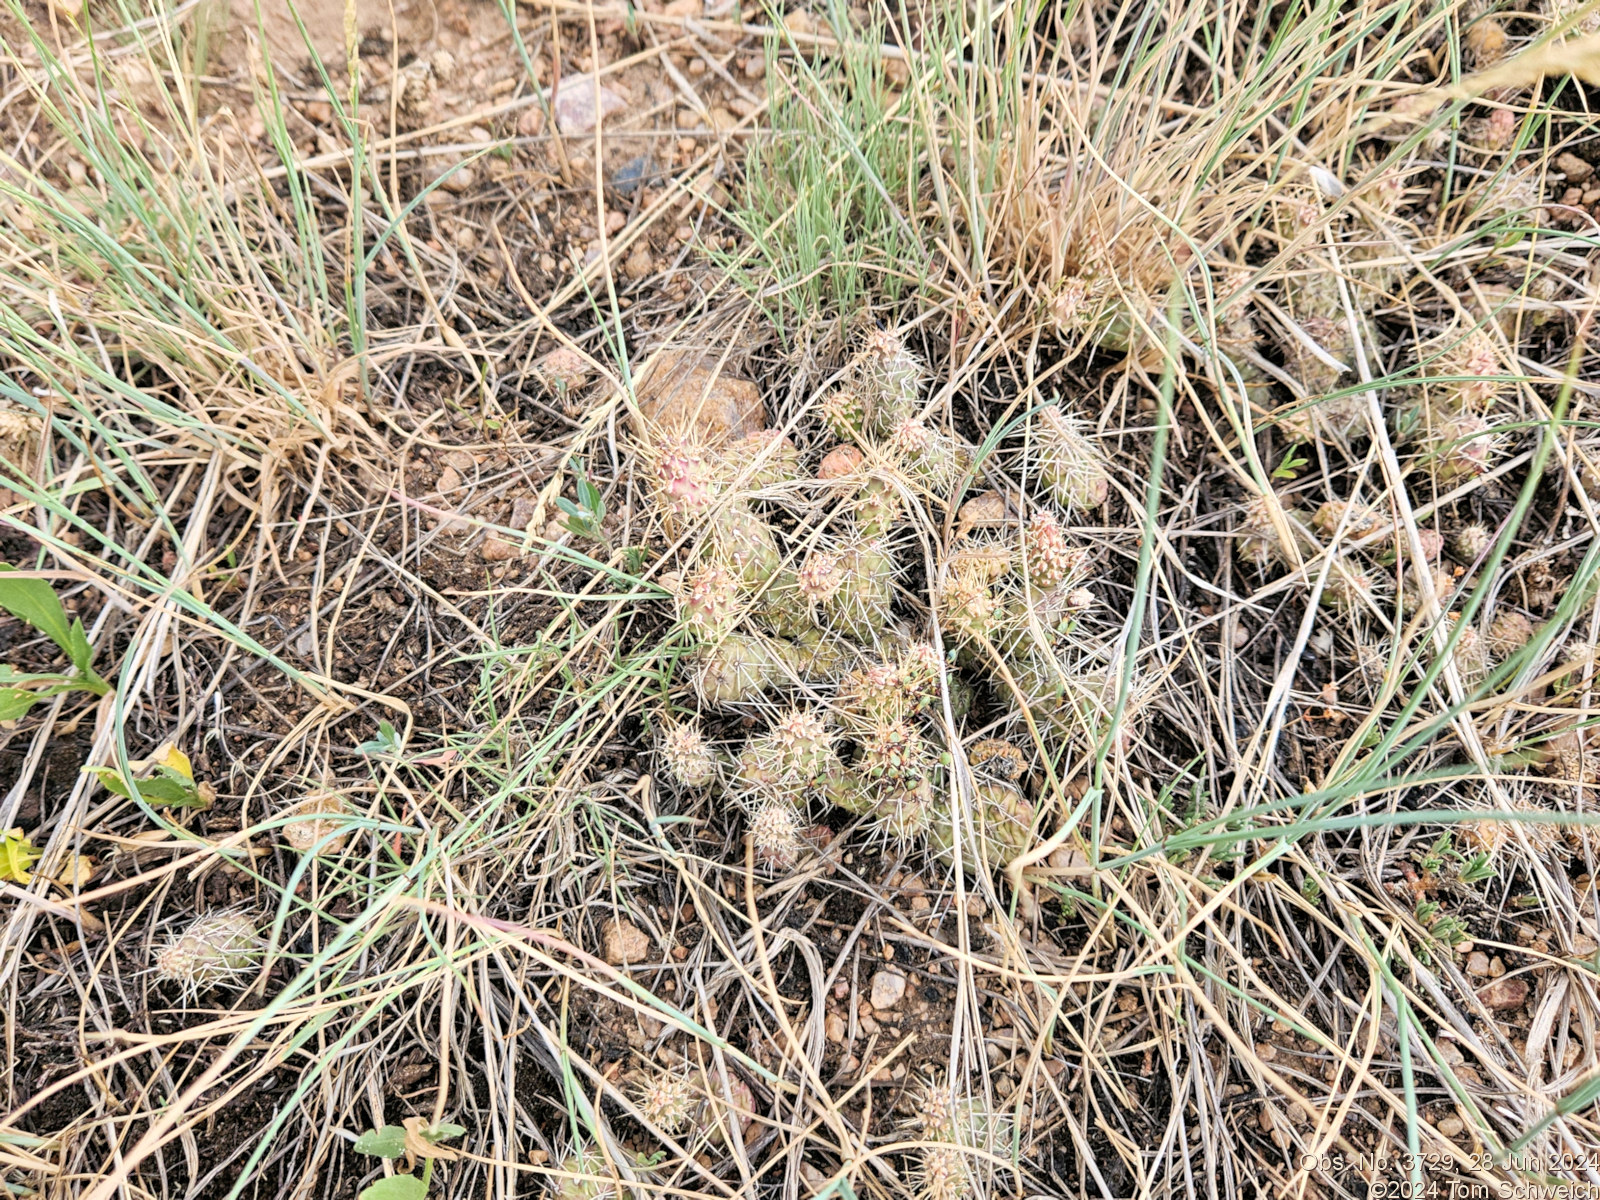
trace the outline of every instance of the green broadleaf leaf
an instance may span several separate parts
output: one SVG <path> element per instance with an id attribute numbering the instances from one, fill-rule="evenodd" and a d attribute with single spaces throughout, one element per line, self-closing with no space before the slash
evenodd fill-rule
<path id="1" fill-rule="evenodd" d="M 210 801 L 191 780 L 171 768 L 161 767 L 152 779 L 137 781 L 139 796 L 147 803 L 160 806 L 197 808 L 201 809 L 209 807 Z M 125 798 L 130 798 L 122 773 L 113 767 L 87 767 L 83 769 L 94 775 L 108 791 Z"/>
<path id="2" fill-rule="evenodd" d="M 17 688 L 2 688 L 0 692 L 0 720 L 15 720 L 25 715 L 40 698 L 36 693 Z"/>
<path id="3" fill-rule="evenodd" d="M 358 1200 L 426 1200 L 427 1190 L 422 1180 L 415 1175 L 395 1175 L 379 1180 L 361 1191 Z"/>
<path id="4" fill-rule="evenodd" d="M 422 1136 L 431 1143 L 457 1138 L 465 1134 L 466 1128 L 453 1123 L 441 1122 L 422 1131 Z"/>
<path id="5" fill-rule="evenodd" d="M 386 1125 L 380 1129 L 367 1131 L 358 1137 L 354 1144 L 355 1151 L 360 1154 L 390 1159 L 398 1158 L 405 1153 L 405 1129 L 399 1126 Z"/>
<path id="6" fill-rule="evenodd" d="M 6 831 L 0 842 L 0 880 L 25 885 L 32 881 L 31 866 L 42 856 L 19 827 Z"/>
<path id="7" fill-rule="evenodd" d="M 71 657 L 71 627 L 62 604 L 53 587 L 46 580 L 29 578 L 25 579 L 5 578 L 5 573 L 15 572 L 15 568 L 7 564 L 0 564 L 0 606 L 46 635 Z"/>

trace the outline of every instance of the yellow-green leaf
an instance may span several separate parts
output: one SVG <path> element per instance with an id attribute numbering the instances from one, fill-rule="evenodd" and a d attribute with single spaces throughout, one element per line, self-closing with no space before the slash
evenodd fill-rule
<path id="1" fill-rule="evenodd" d="M 40 851 L 36 849 L 21 828 L 13 828 L 6 831 L 0 845 L 0 880 L 26 885 L 32 880 L 31 866 L 40 859 Z"/>

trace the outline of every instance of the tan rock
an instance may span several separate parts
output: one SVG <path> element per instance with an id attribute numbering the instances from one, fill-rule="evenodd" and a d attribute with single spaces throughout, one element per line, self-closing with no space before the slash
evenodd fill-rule
<path id="1" fill-rule="evenodd" d="M 597 108 L 595 81 L 591 76 L 584 75 L 562 80 L 556 90 L 553 105 L 557 127 L 561 134 L 568 137 L 589 133 L 607 117 L 624 110 L 627 106 L 626 100 L 612 89 L 602 86 L 598 90 L 598 104 Z"/>
<path id="2" fill-rule="evenodd" d="M 874 974 L 871 981 L 871 1002 L 874 1009 L 880 1011 L 892 1009 L 901 1001 L 907 991 L 907 981 L 905 976 L 898 971 L 884 970 Z"/>
<path id="3" fill-rule="evenodd" d="M 1465 969 L 1468 975 L 1483 977 L 1489 975 L 1490 965 L 1488 956 L 1483 951 L 1474 951 L 1468 955 Z"/>
<path id="4" fill-rule="evenodd" d="M 440 474 L 437 480 L 435 489 L 440 495 L 455 491 L 461 486 L 462 480 L 460 473 L 454 468 L 447 465 Z"/>
<path id="5" fill-rule="evenodd" d="M 1452 1115 L 1444 1118 L 1438 1122 L 1437 1129 L 1442 1136 L 1453 1139 L 1461 1134 L 1465 1129 L 1464 1123 L 1458 1116 Z"/>
<path id="6" fill-rule="evenodd" d="M 1583 184 L 1594 174 L 1595 169 L 1593 165 L 1570 152 L 1565 152 L 1558 156 L 1555 164 L 1557 169 L 1563 173 L 1570 184 Z"/>
<path id="7" fill-rule="evenodd" d="M 1477 992 L 1478 997 L 1486 1007 L 1493 1011 L 1502 1012 L 1513 1011 L 1520 1008 L 1525 1002 L 1530 990 L 1527 982 L 1519 977 L 1510 977 L 1495 980 Z"/>
<path id="8" fill-rule="evenodd" d="M 717 356 L 693 351 L 662 351 L 638 391 L 639 409 L 648 422 L 667 430 L 690 433 L 705 440 L 745 437 L 766 427 L 767 415 L 759 390 L 753 382 L 729 374 L 726 368 L 719 370 Z"/>
<path id="9" fill-rule="evenodd" d="M 649 277 L 654 270 L 654 261 L 650 253 L 642 247 L 631 251 L 624 264 L 624 273 L 631 280 L 636 282 Z"/>
<path id="10" fill-rule="evenodd" d="M 479 550 L 480 557 L 486 562 L 503 562 L 512 560 L 518 556 L 518 549 L 513 545 L 491 534 L 485 540 Z"/>
<path id="11" fill-rule="evenodd" d="M 847 1032 L 846 1021 L 837 1013 L 830 1013 L 825 1019 L 824 1027 L 827 1040 L 837 1043 L 842 1043 L 845 1039 Z"/>
<path id="12" fill-rule="evenodd" d="M 614 918 L 607 921 L 603 927 L 604 953 L 606 960 L 614 965 L 622 965 L 642 961 L 650 954 L 651 944 L 648 935 L 628 921 Z"/>
<path id="13" fill-rule="evenodd" d="M 545 355 L 535 364 L 534 372 L 545 385 L 553 390 L 570 391 L 587 381 L 593 375 L 593 369 L 587 359 L 576 350 L 562 346 Z"/>

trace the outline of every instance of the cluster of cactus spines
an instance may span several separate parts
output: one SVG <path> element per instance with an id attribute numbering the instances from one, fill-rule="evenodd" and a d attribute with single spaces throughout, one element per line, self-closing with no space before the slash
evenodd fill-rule
<path id="1" fill-rule="evenodd" d="M 1070 578 L 1081 576 L 1088 567 L 1088 552 L 1069 544 L 1059 522 L 1053 513 L 1040 509 L 1029 522 L 1024 531 L 1021 560 L 1024 572 L 1029 584 L 1043 591 L 1050 591 Z"/>
<path id="2" fill-rule="evenodd" d="M 802 834 L 803 824 L 801 816 L 793 802 L 787 799 L 774 797 L 759 801 L 749 816 L 748 827 L 754 853 L 757 860 L 765 869 L 781 872 L 788 871 L 796 865 L 805 846 Z"/>
<path id="3" fill-rule="evenodd" d="M 669 1134 L 676 1134 L 688 1125 L 700 1105 L 700 1100 L 688 1075 L 680 1071 L 650 1069 L 635 1090 L 635 1100 L 642 1115 L 652 1124 Z"/>
<path id="4" fill-rule="evenodd" d="M 768 736 L 774 755 L 784 771 L 794 775 L 808 783 L 813 782 L 827 771 L 833 762 L 833 736 L 824 713 L 815 709 L 793 709 L 775 720 Z"/>
<path id="5" fill-rule="evenodd" d="M 1448 542 L 1451 555 L 1459 562 L 1469 566 L 1483 558 L 1493 546 L 1493 535 L 1483 523 L 1473 522 L 1460 527 L 1452 534 Z"/>
<path id="6" fill-rule="evenodd" d="M 672 524 L 677 525 L 697 519 L 710 511 L 718 496 L 713 467 L 703 446 L 691 438 L 680 435 L 663 435 L 655 440 L 650 449 L 652 464 L 652 480 L 657 504 Z"/>
<path id="7" fill-rule="evenodd" d="M 837 437 L 844 440 L 853 439 L 861 434 L 866 424 L 866 405 L 862 394 L 855 386 L 844 384 L 825 394 L 820 407 L 820 414 L 826 426 Z"/>
<path id="8" fill-rule="evenodd" d="M 751 740 L 739 756 L 739 783 L 752 803 L 766 798 L 800 799 L 839 765 L 834 750 L 835 736 L 829 728 L 825 714 L 819 710 L 795 708 L 776 719 L 767 733 Z"/>
<path id="9" fill-rule="evenodd" d="M 1382 516 L 1366 506 L 1343 500 L 1329 500 L 1320 505 L 1311 518 L 1310 525 L 1315 532 L 1324 537 L 1332 537 L 1343 526 L 1345 539 L 1350 541 L 1361 540 L 1383 529 L 1385 522 Z"/>
<path id="10" fill-rule="evenodd" d="M 1459 339 L 1433 363 L 1434 374 L 1452 378 L 1440 385 L 1447 390 L 1447 404 L 1465 411 L 1481 412 L 1494 404 L 1503 393 L 1506 381 L 1493 342 L 1482 329 L 1474 329 Z"/>
<path id="11" fill-rule="evenodd" d="M 916 1173 L 920 1197 L 930 1200 L 957 1200 L 971 1193 L 971 1182 L 964 1150 L 987 1150 L 1005 1138 L 1007 1123 L 1003 1115 L 991 1113 L 978 1100 L 958 1097 L 950 1085 L 936 1078 L 927 1078 L 912 1091 L 913 1110 L 906 1124 L 908 1133 L 928 1143 L 919 1151 Z"/>
<path id="12" fill-rule="evenodd" d="M 966 1156 L 959 1146 L 942 1142 L 925 1147 L 920 1153 L 916 1169 L 917 1197 L 921 1200 L 964 1200 L 971 1192 L 971 1184 L 967 1173 Z"/>
<path id="13" fill-rule="evenodd" d="M 588 1146 L 575 1146 L 562 1160 L 560 1168 L 563 1177 L 551 1176 L 550 1200 L 613 1200 L 617 1195 L 617 1185 L 614 1171 L 603 1155 Z"/>
<path id="14" fill-rule="evenodd" d="M 1484 639 L 1484 644 L 1490 656 L 1498 662 L 1509 658 L 1525 647 L 1533 638 L 1535 632 L 1532 622 L 1522 613 L 1509 609 L 1503 609 L 1497 613 L 1489 626 Z"/>
<path id="15" fill-rule="evenodd" d="M 781 568 L 782 559 L 773 532 L 767 523 L 743 504 L 730 504 L 718 511 L 713 517 L 709 528 L 712 559 L 730 569 L 741 585 L 754 589 L 765 583 Z"/>
<path id="16" fill-rule="evenodd" d="M 685 625 L 701 639 L 714 639 L 733 630 L 740 614 L 738 578 L 726 568 L 715 563 L 704 563 L 684 580 L 680 596 L 680 604 Z"/>
<path id="17" fill-rule="evenodd" d="M 911 783 L 927 775 L 931 757 L 926 743 L 917 727 L 907 720 L 879 721 L 867 733 L 862 743 L 863 750 L 861 772 L 868 779 L 894 787 Z"/>
<path id="18" fill-rule="evenodd" d="M 259 965 L 262 949 L 254 918 L 247 912 L 237 909 L 225 909 L 204 914 L 168 936 L 153 956 L 154 972 L 159 979 L 179 984 L 186 997 L 193 997 L 212 988 L 236 982 Z"/>
<path id="19" fill-rule="evenodd" d="M 1489 653 L 1484 641 L 1477 628 L 1469 622 L 1462 622 L 1458 613 L 1448 613 L 1446 617 L 1446 636 L 1453 636 L 1460 630 L 1454 648 L 1454 661 L 1464 683 L 1470 686 L 1483 678 L 1489 668 Z"/>
<path id="20" fill-rule="evenodd" d="M 1440 413 L 1436 419 L 1426 423 L 1422 439 L 1423 459 L 1441 485 L 1453 487 L 1486 474 L 1494 465 L 1501 452 L 1501 438 L 1496 428 L 1487 418 L 1472 412 Z"/>
<path id="21" fill-rule="evenodd" d="M 980 641 L 988 638 L 995 626 L 999 608 L 989 584 L 979 572 L 972 570 L 956 570 L 949 575 L 939 590 L 938 605 L 941 625 L 950 635 L 964 641 Z"/>
<path id="22" fill-rule="evenodd" d="M 698 722 L 686 721 L 669 725 L 661 732 L 658 743 L 658 752 L 669 776 L 682 786 L 696 789 L 708 787 L 718 780 L 720 773 L 717 755 L 702 733 Z"/>
<path id="23" fill-rule="evenodd" d="M 1031 431 L 1031 474 L 1044 486 L 1055 501 L 1069 512 L 1095 509 L 1104 504 L 1109 495 L 1110 475 L 1104 455 L 1084 431 L 1083 423 L 1054 404 L 1041 409 L 1035 414 Z"/>

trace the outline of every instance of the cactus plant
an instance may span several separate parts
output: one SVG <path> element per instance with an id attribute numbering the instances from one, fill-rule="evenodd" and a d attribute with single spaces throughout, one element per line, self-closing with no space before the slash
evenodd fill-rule
<path id="1" fill-rule="evenodd" d="M 658 751 L 668 776 L 683 786 L 691 788 L 704 788 L 714 783 L 719 775 L 719 763 L 715 753 L 705 738 L 697 722 L 670 723 L 662 732 L 658 741 Z"/>
<path id="2" fill-rule="evenodd" d="M 1032 473 L 1059 504 L 1070 512 L 1097 508 L 1104 504 L 1109 494 L 1110 478 L 1103 455 L 1084 433 L 1082 424 L 1054 404 L 1041 409 L 1035 416 L 1032 429 Z"/>
<path id="3" fill-rule="evenodd" d="M 776 643 L 753 635 L 733 633 L 702 647 L 695 660 L 694 686 L 702 702 L 713 707 L 758 701 L 763 693 L 785 678 L 786 658 Z"/>
<path id="4" fill-rule="evenodd" d="M 687 1126 L 700 1105 L 700 1101 L 688 1076 L 678 1070 L 648 1070 L 635 1093 L 635 1101 L 646 1120 L 669 1134 L 675 1134 Z"/>
<path id="5" fill-rule="evenodd" d="M 713 563 L 703 565 L 684 580 L 679 597 L 684 625 L 700 639 L 712 639 L 731 631 L 739 617 L 738 578 L 728 569 Z"/>
<path id="6" fill-rule="evenodd" d="M 715 561 L 726 566 L 738 583 L 748 588 L 758 588 L 779 570 L 782 561 L 773 532 L 768 524 L 741 502 L 720 508 L 712 518 L 710 525 L 710 539 Z"/>
<path id="7" fill-rule="evenodd" d="M 227 909 L 204 914 L 170 935 L 154 954 L 153 967 L 157 978 L 179 984 L 186 998 L 192 998 L 212 988 L 236 982 L 259 965 L 262 947 L 253 916 L 239 909 Z"/>
<path id="8" fill-rule="evenodd" d="M 763 801 L 756 806 L 749 817 L 749 831 L 755 858 L 765 868 L 780 872 L 790 870 L 797 863 L 805 845 L 801 833 L 803 825 L 795 806 L 789 800 L 773 798 Z"/>

